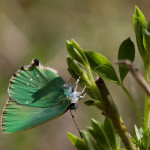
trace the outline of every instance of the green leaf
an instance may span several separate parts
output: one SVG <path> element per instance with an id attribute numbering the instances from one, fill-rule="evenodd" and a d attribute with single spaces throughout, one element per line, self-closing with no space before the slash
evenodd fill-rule
<path id="1" fill-rule="evenodd" d="M 84 51 L 84 52 L 87 57 L 90 64 L 91 68 L 93 68 L 94 71 L 94 68 L 98 67 L 100 65 L 107 65 L 111 66 L 111 64 L 108 60 L 107 58 L 100 54 L 95 52 L 89 51 Z"/>
<path id="2" fill-rule="evenodd" d="M 135 28 L 135 22 L 136 18 L 137 18 L 135 14 L 132 15 L 132 19 L 134 30 Z"/>
<path id="3" fill-rule="evenodd" d="M 105 116 L 104 125 L 104 130 L 106 134 L 110 144 L 113 150 L 117 150 L 117 144 L 115 132 L 114 127 L 110 119 L 106 117 Z"/>
<path id="4" fill-rule="evenodd" d="M 93 128 L 91 127 L 87 127 L 88 130 L 95 140 L 97 144 L 97 146 L 99 150 L 103 150 L 103 145 L 100 138 L 98 136 L 95 132 Z"/>
<path id="5" fill-rule="evenodd" d="M 136 5 L 135 7 L 135 13 L 137 17 L 139 17 L 143 25 L 146 25 L 146 21 L 145 17 L 141 11 Z"/>
<path id="6" fill-rule="evenodd" d="M 145 58 L 147 54 L 143 44 L 143 35 L 142 31 L 145 27 L 146 29 L 146 21 L 145 17 L 138 7 L 136 5 L 135 8 L 135 14 L 133 16 L 133 24 L 135 32 L 137 44 L 140 54 L 144 62 L 145 60 Z"/>
<path id="7" fill-rule="evenodd" d="M 135 17 L 134 19 L 135 29 L 134 27 L 135 30 L 136 40 L 139 51 L 140 54 L 143 59 L 144 60 L 147 55 L 146 51 L 143 44 L 143 33 L 142 32 L 143 28 L 145 28 L 142 23 L 140 19 L 138 18 L 140 17 Z"/>
<path id="8" fill-rule="evenodd" d="M 124 40 L 120 46 L 118 54 L 118 60 L 125 59 L 127 59 L 133 62 L 135 55 L 135 49 L 134 44 L 130 39 L 129 37 L 128 39 Z M 119 66 L 119 70 L 121 81 L 123 81 L 129 70 L 127 68 L 123 67 L 120 65 Z"/>
<path id="9" fill-rule="evenodd" d="M 148 128 L 146 132 L 145 130 L 145 134 L 144 132 L 142 140 L 142 145 L 143 145 L 145 150 L 150 150 L 150 128 Z"/>
<path id="10" fill-rule="evenodd" d="M 120 136 L 117 134 L 116 133 L 116 137 L 117 147 L 120 148 L 121 142 Z"/>
<path id="11" fill-rule="evenodd" d="M 82 72 L 82 67 L 78 65 L 78 63 L 74 60 L 68 56 L 67 58 L 67 62 L 68 66 L 71 70 L 75 70 L 73 71 L 78 73 L 75 74 L 79 76 L 81 75 L 83 71 Z"/>
<path id="12" fill-rule="evenodd" d="M 98 142 L 99 140 L 100 144 L 103 148 L 103 150 L 110 150 L 111 149 L 109 141 L 103 129 L 100 125 L 96 120 L 92 119 L 92 126 L 94 130 L 94 131 L 99 139 Z"/>
<path id="13" fill-rule="evenodd" d="M 95 52 L 88 51 L 84 51 L 89 62 L 90 66 L 92 69 L 94 71 L 99 75 L 102 77 L 112 81 L 115 82 L 119 83 L 119 80 L 113 67 L 106 57 L 105 57 L 102 55 Z"/>
<path id="14" fill-rule="evenodd" d="M 79 150 L 87 150 L 88 148 L 84 142 L 84 141 L 79 138 L 76 136 L 68 132 L 67 134 L 72 144 Z"/>
<path id="15" fill-rule="evenodd" d="M 96 106 L 98 109 L 103 110 L 103 108 L 99 100 L 89 100 L 83 103 L 86 104 L 88 106 Z"/>
<path id="16" fill-rule="evenodd" d="M 86 73 L 78 63 L 73 59 L 69 57 L 67 57 L 68 70 L 71 75 L 76 79 L 78 79 L 81 75 L 80 83 L 85 83 L 81 86 L 85 86 L 85 85 L 89 86 L 90 84 L 90 83 L 86 74 Z"/>
<path id="17" fill-rule="evenodd" d="M 96 150 L 96 147 L 94 142 L 91 138 L 90 136 L 86 131 L 82 130 L 81 132 L 84 140 L 86 144 L 87 145 L 89 150 Z"/>
<path id="18" fill-rule="evenodd" d="M 70 55 L 71 56 L 73 56 L 71 57 L 77 61 L 82 64 L 86 64 L 83 57 L 82 56 L 77 49 L 73 47 L 69 41 L 66 41 L 66 46 L 67 50 Z"/>
<path id="19" fill-rule="evenodd" d="M 149 32 L 145 29 L 143 29 L 143 43 L 144 47 L 146 50 L 149 55 L 150 53 L 150 32 Z"/>
<path id="20" fill-rule="evenodd" d="M 136 144 L 137 144 L 137 142 L 132 136 L 130 137 L 133 143 Z"/>
<path id="21" fill-rule="evenodd" d="M 135 140 L 132 136 L 131 139 L 132 141 L 136 146 L 137 147 L 141 150 L 149 150 L 150 146 L 149 148 L 147 148 L 148 144 L 149 146 L 147 137 L 147 133 L 146 131 L 143 136 L 143 130 L 142 128 L 138 129 L 136 125 L 134 125 L 134 134 Z"/>
<path id="22" fill-rule="evenodd" d="M 134 144 L 136 144 L 137 148 L 138 146 L 140 150 L 145 150 L 144 146 L 145 147 L 144 145 L 146 144 L 147 147 L 147 139 L 146 138 L 142 138 L 144 137 L 143 134 L 143 130 L 141 127 L 139 130 L 135 124 L 134 129 L 134 134 L 135 140 L 132 138 L 131 138 Z"/>
<path id="23" fill-rule="evenodd" d="M 134 125 L 134 135 L 137 141 L 140 141 L 141 139 L 141 137 L 138 129 L 136 125 Z"/>
<path id="24" fill-rule="evenodd" d="M 91 91 L 87 91 L 87 93 L 92 99 L 96 99 L 95 98 Z"/>
<path id="25" fill-rule="evenodd" d="M 80 47 L 76 41 L 72 39 L 71 41 L 71 45 L 78 51 L 86 63 L 88 63 L 88 61 L 85 54 L 84 53 L 84 52 Z"/>
<path id="26" fill-rule="evenodd" d="M 119 80 L 115 71 L 113 67 L 105 65 L 101 65 L 97 67 L 96 66 L 95 70 L 98 75 L 111 81 L 117 83 L 119 83 Z"/>
<path id="27" fill-rule="evenodd" d="M 87 100 L 89 101 L 85 101 L 84 104 L 86 104 L 88 106 L 93 106 L 95 101 L 93 100 Z"/>

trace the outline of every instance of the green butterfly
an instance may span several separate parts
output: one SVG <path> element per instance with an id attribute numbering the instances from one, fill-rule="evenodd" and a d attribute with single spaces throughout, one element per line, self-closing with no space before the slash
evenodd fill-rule
<path id="1" fill-rule="evenodd" d="M 76 90 L 79 78 L 74 86 L 67 83 L 65 83 L 63 79 L 58 75 L 56 71 L 48 67 L 43 67 L 45 66 L 40 65 L 38 59 L 33 59 L 30 65 L 21 67 L 21 69 L 16 72 L 12 77 L 9 84 L 8 90 L 9 98 L 4 108 L 3 113 L 1 119 L 1 126 L 3 134 L 9 134 L 29 129 L 58 117 L 64 113 L 69 109 L 76 109 L 79 99 L 84 97 L 83 93 L 85 93 L 83 88 L 83 92 L 77 92 Z"/>

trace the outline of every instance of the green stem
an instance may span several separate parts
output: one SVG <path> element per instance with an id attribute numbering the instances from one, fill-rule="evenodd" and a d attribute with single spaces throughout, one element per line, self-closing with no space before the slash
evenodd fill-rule
<path id="1" fill-rule="evenodd" d="M 149 122 L 150 112 L 150 106 L 149 108 L 150 104 L 150 98 L 146 93 L 145 98 L 145 105 L 144 120 L 144 131 L 146 131 L 149 126 Z M 149 85 L 150 83 L 150 70 L 149 65 L 145 65 L 145 80 L 146 80 Z"/>
<path id="2" fill-rule="evenodd" d="M 146 131 L 148 127 L 149 121 L 149 110 L 150 112 L 149 107 L 149 103 L 150 99 L 148 95 L 146 93 L 145 98 L 145 110 L 144 114 L 145 112 L 144 117 L 144 128 L 143 126 L 144 131 Z"/>
<path id="3" fill-rule="evenodd" d="M 128 91 L 123 84 L 120 84 L 120 85 L 123 89 L 124 91 L 127 95 L 134 108 L 136 112 L 141 125 L 143 128 L 143 121 L 138 108 L 137 108 L 136 104 L 134 100 Z"/>

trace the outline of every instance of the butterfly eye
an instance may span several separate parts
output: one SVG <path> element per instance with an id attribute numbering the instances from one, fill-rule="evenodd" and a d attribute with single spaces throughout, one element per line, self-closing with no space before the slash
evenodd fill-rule
<path id="1" fill-rule="evenodd" d="M 72 94 L 74 92 L 74 88 L 72 88 Z"/>
<path id="2" fill-rule="evenodd" d="M 71 110 L 75 109 L 76 110 L 78 105 L 76 104 L 78 103 L 70 103 L 69 107 Z"/>

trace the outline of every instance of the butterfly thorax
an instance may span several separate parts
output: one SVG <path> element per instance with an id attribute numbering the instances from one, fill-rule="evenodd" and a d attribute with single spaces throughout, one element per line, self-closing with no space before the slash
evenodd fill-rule
<path id="1" fill-rule="evenodd" d="M 66 97 L 70 100 L 70 103 L 75 104 L 76 104 L 76 107 L 73 109 L 76 109 L 77 105 L 78 102 L 80 98 L 81 92 L 77 92 L 74 87 L 74 86 L 67 84 L 65 84 L 64 87 L 64 93 Z"/>

